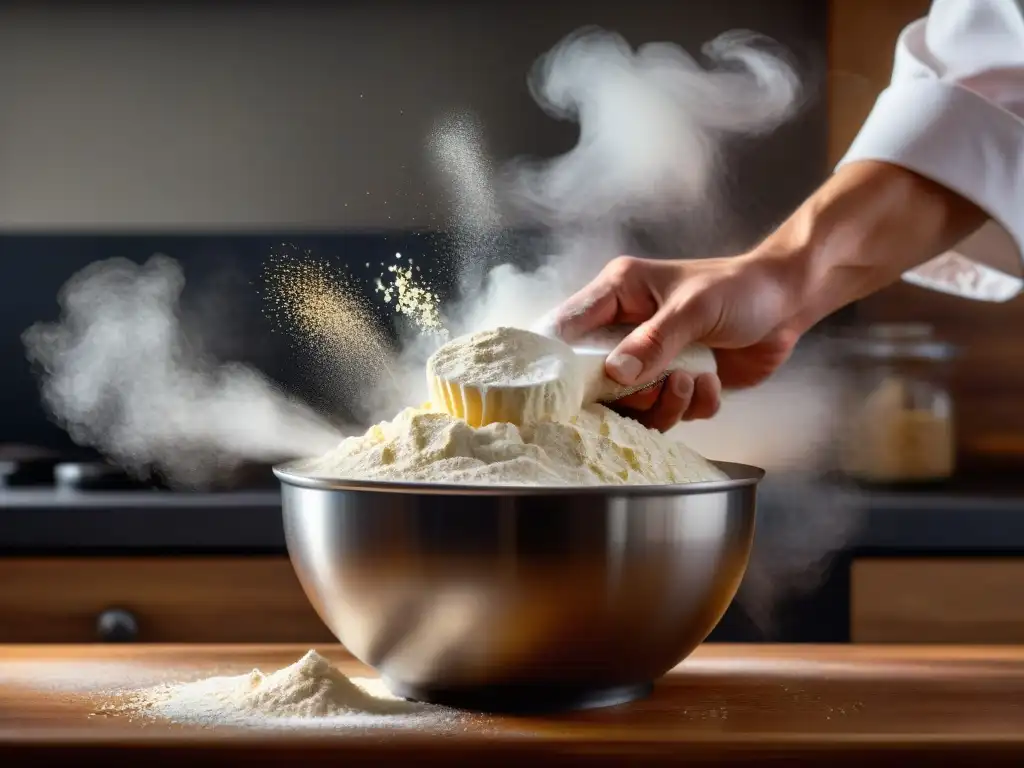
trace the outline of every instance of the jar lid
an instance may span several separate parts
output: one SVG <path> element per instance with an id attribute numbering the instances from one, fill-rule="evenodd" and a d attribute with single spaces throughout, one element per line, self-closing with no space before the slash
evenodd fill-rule
<path id="1" fill-rule="evenodd" d="M 954 345 L 935 337 L 933 326 L 925 323 L 878 323 L 858 330 L 856 334 L 841 340 L 843 352 L 850 356 L 878 360 L 909 360 L 943 362 L 956 358 L 957 349 Z"/>

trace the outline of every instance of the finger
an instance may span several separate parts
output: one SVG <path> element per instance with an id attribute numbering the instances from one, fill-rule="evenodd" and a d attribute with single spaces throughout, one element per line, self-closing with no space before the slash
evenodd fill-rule
<path id="1" fill-rule="evenodd" d="M 639 420 L 648 427 L 664 432 L 669 430 L 678 423 L 690 406 L 692 398 L 695 392 L 695 380 L 685 372 L 677 371 L 672 373 L 662 390 L 659 398 L 651 409 L 641 414 Z"/>
<path id="2" fill-rule="evenodd" d="M 699 302 L 691 301 L 681 305 L 667 304 L 657 311 L 651 319 L 638 325 L 613 351 L 606 360 L 606 374 L 621 385 L 629 386 L 655 379 L 668 369 L 676 356 L 685 346 L 701 337 L 710 321 L 699 314 Z"/>
<path id="3" fill-rule="evenodd" d="M 694 382 L 693 396 L 688 405 L 687 409 L 682 416 L 683 420 L 707 419 L 713 417 L 719 410 L 721 403 L 721 382 L 715 374 L 702 374 L 697 376 Z"/>
<path id="4" fill-rule="evenodd" d="M 639 412 L 646 411 L 653 407 L 660 397 L 662 389 L 667 382 L 663 381 L 614 401 L 614 406 L 618 409 L 624 409 Z"/>
<path id="5" fill-rule="evenodd" d="M 553 323 L 554 335 L 568 342 L 575 341 L 595 330 L 614 322 L 618 309 L 618 299 L 613 285 L 602 277 L 599 277 L 565 301 L 555 312 Z"/>

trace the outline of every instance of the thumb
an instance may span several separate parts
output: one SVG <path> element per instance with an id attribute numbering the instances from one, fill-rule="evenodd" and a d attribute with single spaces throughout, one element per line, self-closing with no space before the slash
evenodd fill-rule
<path id="1" fill-rule="evenodd" d="M 668 305 L 659 309 L 652 318 L 637 326 L 612 352 L 606 360 L 606 374 L 622 386 L 632 386 L 653 382 L 669 369 L 675 357 L 688 345 L 698 340 L 703 334 L 703 323 L 691 305 L 681 307 Z"/>

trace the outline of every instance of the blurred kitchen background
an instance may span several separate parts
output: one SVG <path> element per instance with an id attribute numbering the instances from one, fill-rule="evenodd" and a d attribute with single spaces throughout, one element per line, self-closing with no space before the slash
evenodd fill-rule
<path id="1" fill-rule="evenodd" d="M 768 138 L 730 149 L 727 180 L 733 225 L 719 248 L 748 246 L 789 213 L 831 170 L 888 79 L 897 31 L 927 10 L 927 0 L 693 0 L 689 2 L 552 0 L 535 6 L 509 0 L 383 0 L 359 2 L 6 2 L 0 6 L 0 546 L 0 642 L 328 641 L 330 636 L 303 597 L 285 554 L 274 480 L 265 466 L 248 467 L 217 493 L 140 489 L 94 454 L 80 449 L 46 415 L 20 337 L 28 325 L 56 318 L 59 286 L 84 265 L 117 255 L 141 262 L 156 252 L 180 261 L 188 281 L 183 302 L 213 354 L 254 364 L 300 398 L 316 401 L 284 335 L 273 333 L 254 286 L 269 251 L 283 243 L 360 269 L 404 253 L 426 268 L 449 257 L 443 244 L 451 213 L 430 169 L 423 146 L 436 120 L 467 107 L 480 117 L 492 156 L 555 155 L 574 145 L 576 126 L 551 120 L 533 102 L 525 82 L 531 63 L 564 35 L 588 23 L 618 31 L 634 44 L 669 39 L 692 51 L 724 30 L 745 27 L 774 37 L 796 56 L 811 96 L 798 117 Z M 1024 636 L 1024 488 L 1013 477 L 1024 464 L 1024 368 L 1013 363 L 1024 304 L 978 304 L 898 285 L 835 319 L 823 329 L 860 385 L 838 419 L 836 488 L 859 512 L 857 528 L 769 618 L 737 604 L 711 638 L 716 640 L 1016 642 Z M 763 503 L 765 520 L 788 503 L 777 492 Z M 814 510 L 815 515 L 835 514 L 831 501 Z"/>

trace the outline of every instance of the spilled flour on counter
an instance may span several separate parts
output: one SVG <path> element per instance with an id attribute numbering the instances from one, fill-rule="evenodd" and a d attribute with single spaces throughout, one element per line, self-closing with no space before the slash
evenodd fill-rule
<path id="1" fill-rule="evenodd" d="M 269 674 L 256 669 L 241 675 L 212 677 L 192 682 L 164 684 L 145 689 L 119 693 L 117 702 L 101 708 L 104 713 L 116 713 L 209 727 L 221 725 L 268 728 L 281 727 L 416 726 L 421 723 L 435 728 L 447 720 L 456 721 L 460 715 L 449 710 L 410 702 L 394 697 L 378 679 L 350 679 L 313 649 L 296 662 Z"/>

